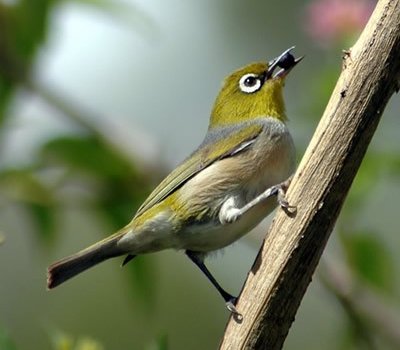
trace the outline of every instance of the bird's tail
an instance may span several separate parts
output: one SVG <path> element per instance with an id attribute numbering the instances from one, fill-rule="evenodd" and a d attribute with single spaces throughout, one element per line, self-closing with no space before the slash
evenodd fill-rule
<path id="1" fill-rule="evenodd" d="M 54 263 L 48 267 L 47 284 L 48 289 L 51 289 L 59 285 L 80 273 L 105 260 L 128 253 L 121 249 L 117 244 L 122 235 L 118 234 L 115 234 L 79 252 Z"/>

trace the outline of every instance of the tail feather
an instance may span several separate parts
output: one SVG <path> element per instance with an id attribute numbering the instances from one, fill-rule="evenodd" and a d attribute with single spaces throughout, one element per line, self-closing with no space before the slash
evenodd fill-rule
<path id="1" fill-rule="evenodd" d="M 47 286 L 49 290 L 59 285 L 80 273 L 107 259 L 119 256 L 128 253 L 117 246 L 117 243 L 120 238 L 119 234 L 118 236 L 112 236 L 89 247 L 77 253 L 56 262 L 49 266 L 47 276 Z"/>

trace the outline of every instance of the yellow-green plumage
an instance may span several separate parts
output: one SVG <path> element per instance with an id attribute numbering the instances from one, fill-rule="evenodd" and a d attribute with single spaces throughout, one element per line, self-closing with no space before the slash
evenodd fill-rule
<path id="1" fill-rule="evenodd" d="M 290 135 L 285 125 L 286 117 L 282 91 L 286 75 L 299 60 L 294 60 L 289 67 L 275 72 L 278 67 L 285 66 L 282 58 L 290 49 L 269 64 L 265 63 L 253 63 L 234 72 L 226 78 L 212 110 L 208 130 L 204 140 L 197 149 L 161 182 L 142 205 L 130 223 L 115 234 L 74 255 L 57 262 L 49 267 L 48 278 L 48 287 L 52 288 L 95 264 L 112 257 L 128 254 L 128 262 L 134 255 L 147 253 L 169 248 L 185 250 L 191 254 L 202 254 L 224 247 L 239 238 L 260 221 L 276 206 L 276 200 L 269 198 L 245 212 L 237 221 L 227 224 L 224 218 L 228 216 L 231 202 L 239 209 L 257 197 L 270 187 L 287 179 L 294 170 L 294 146 Z"/>
<path id="2" fill-rule="evenodd" d="M 261 127 L 258 125 L 250 125 L 248 128 L 240 129 L 234 133 L 232 133 L 230 138 L 223 138 L 215 141 L 215 142 L 202 146 L 202 145 L 186 160 L 172 172 L 159 184 L 142 205 L 137 212 L 133 221 L 135 222 L 135 220 L 140 222 L 147 219 L 146 211 L 164 199 L 185 182 L 215 161 L 225 156 L 242 142 L 254 137 L 261 131 Z M 144 215 L 145 219 L 140 218 Z"/>
<path id="3" fill-rule="evenodd" d="M 283 99 L 282 90 L 284 84 L 284 80 L 279 78 L 264 86 L 255 96 L 251 94 L 245 94 L 238 89 L 237 82 L 241 77 L 247 73 L 261 74 L 268 69 L 268 64 L 260 62 L 258 63 L 253 63 L 236 71 L 226 78 L 224 82 L 223 87 L 215 102 L 210 121 L 209 128 L 213 128 L 217 126 L 228 125 L 260 116 L 267 116 L 274 117 L 282 121 L 286 121 L 285 107 Z"/>

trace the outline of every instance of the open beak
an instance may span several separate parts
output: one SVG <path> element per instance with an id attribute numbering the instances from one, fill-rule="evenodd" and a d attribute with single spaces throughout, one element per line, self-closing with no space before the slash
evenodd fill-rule
<path id="1" fill-rule="evenodd" d="M 278 78 L 285 77 L 292 69 L 295 66 L 304 58 L 304 56 L 298 57 L 300 58 L 295 58 L 290 52 L 296 47 L 294 46 L 284 51 L 281 55 L 268 62 L 269 67 L 266 73 L 266 79 L 273 78 Z M 279 71 L 274 71 L 279 68 Z"/>

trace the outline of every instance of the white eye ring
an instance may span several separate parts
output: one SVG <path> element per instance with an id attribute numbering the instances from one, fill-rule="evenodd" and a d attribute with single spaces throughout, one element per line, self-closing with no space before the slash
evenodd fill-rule
<path id="1" fill-rule="evenodd" d="M 239 87 L 242 92 L 249 93 L 253 93 L 257 91 L 261 88 L 262 84 L 261 80 L 260 79 L 257 75 L 252 73 L 249 73 L 242 76 L 239 81 Z"/>

